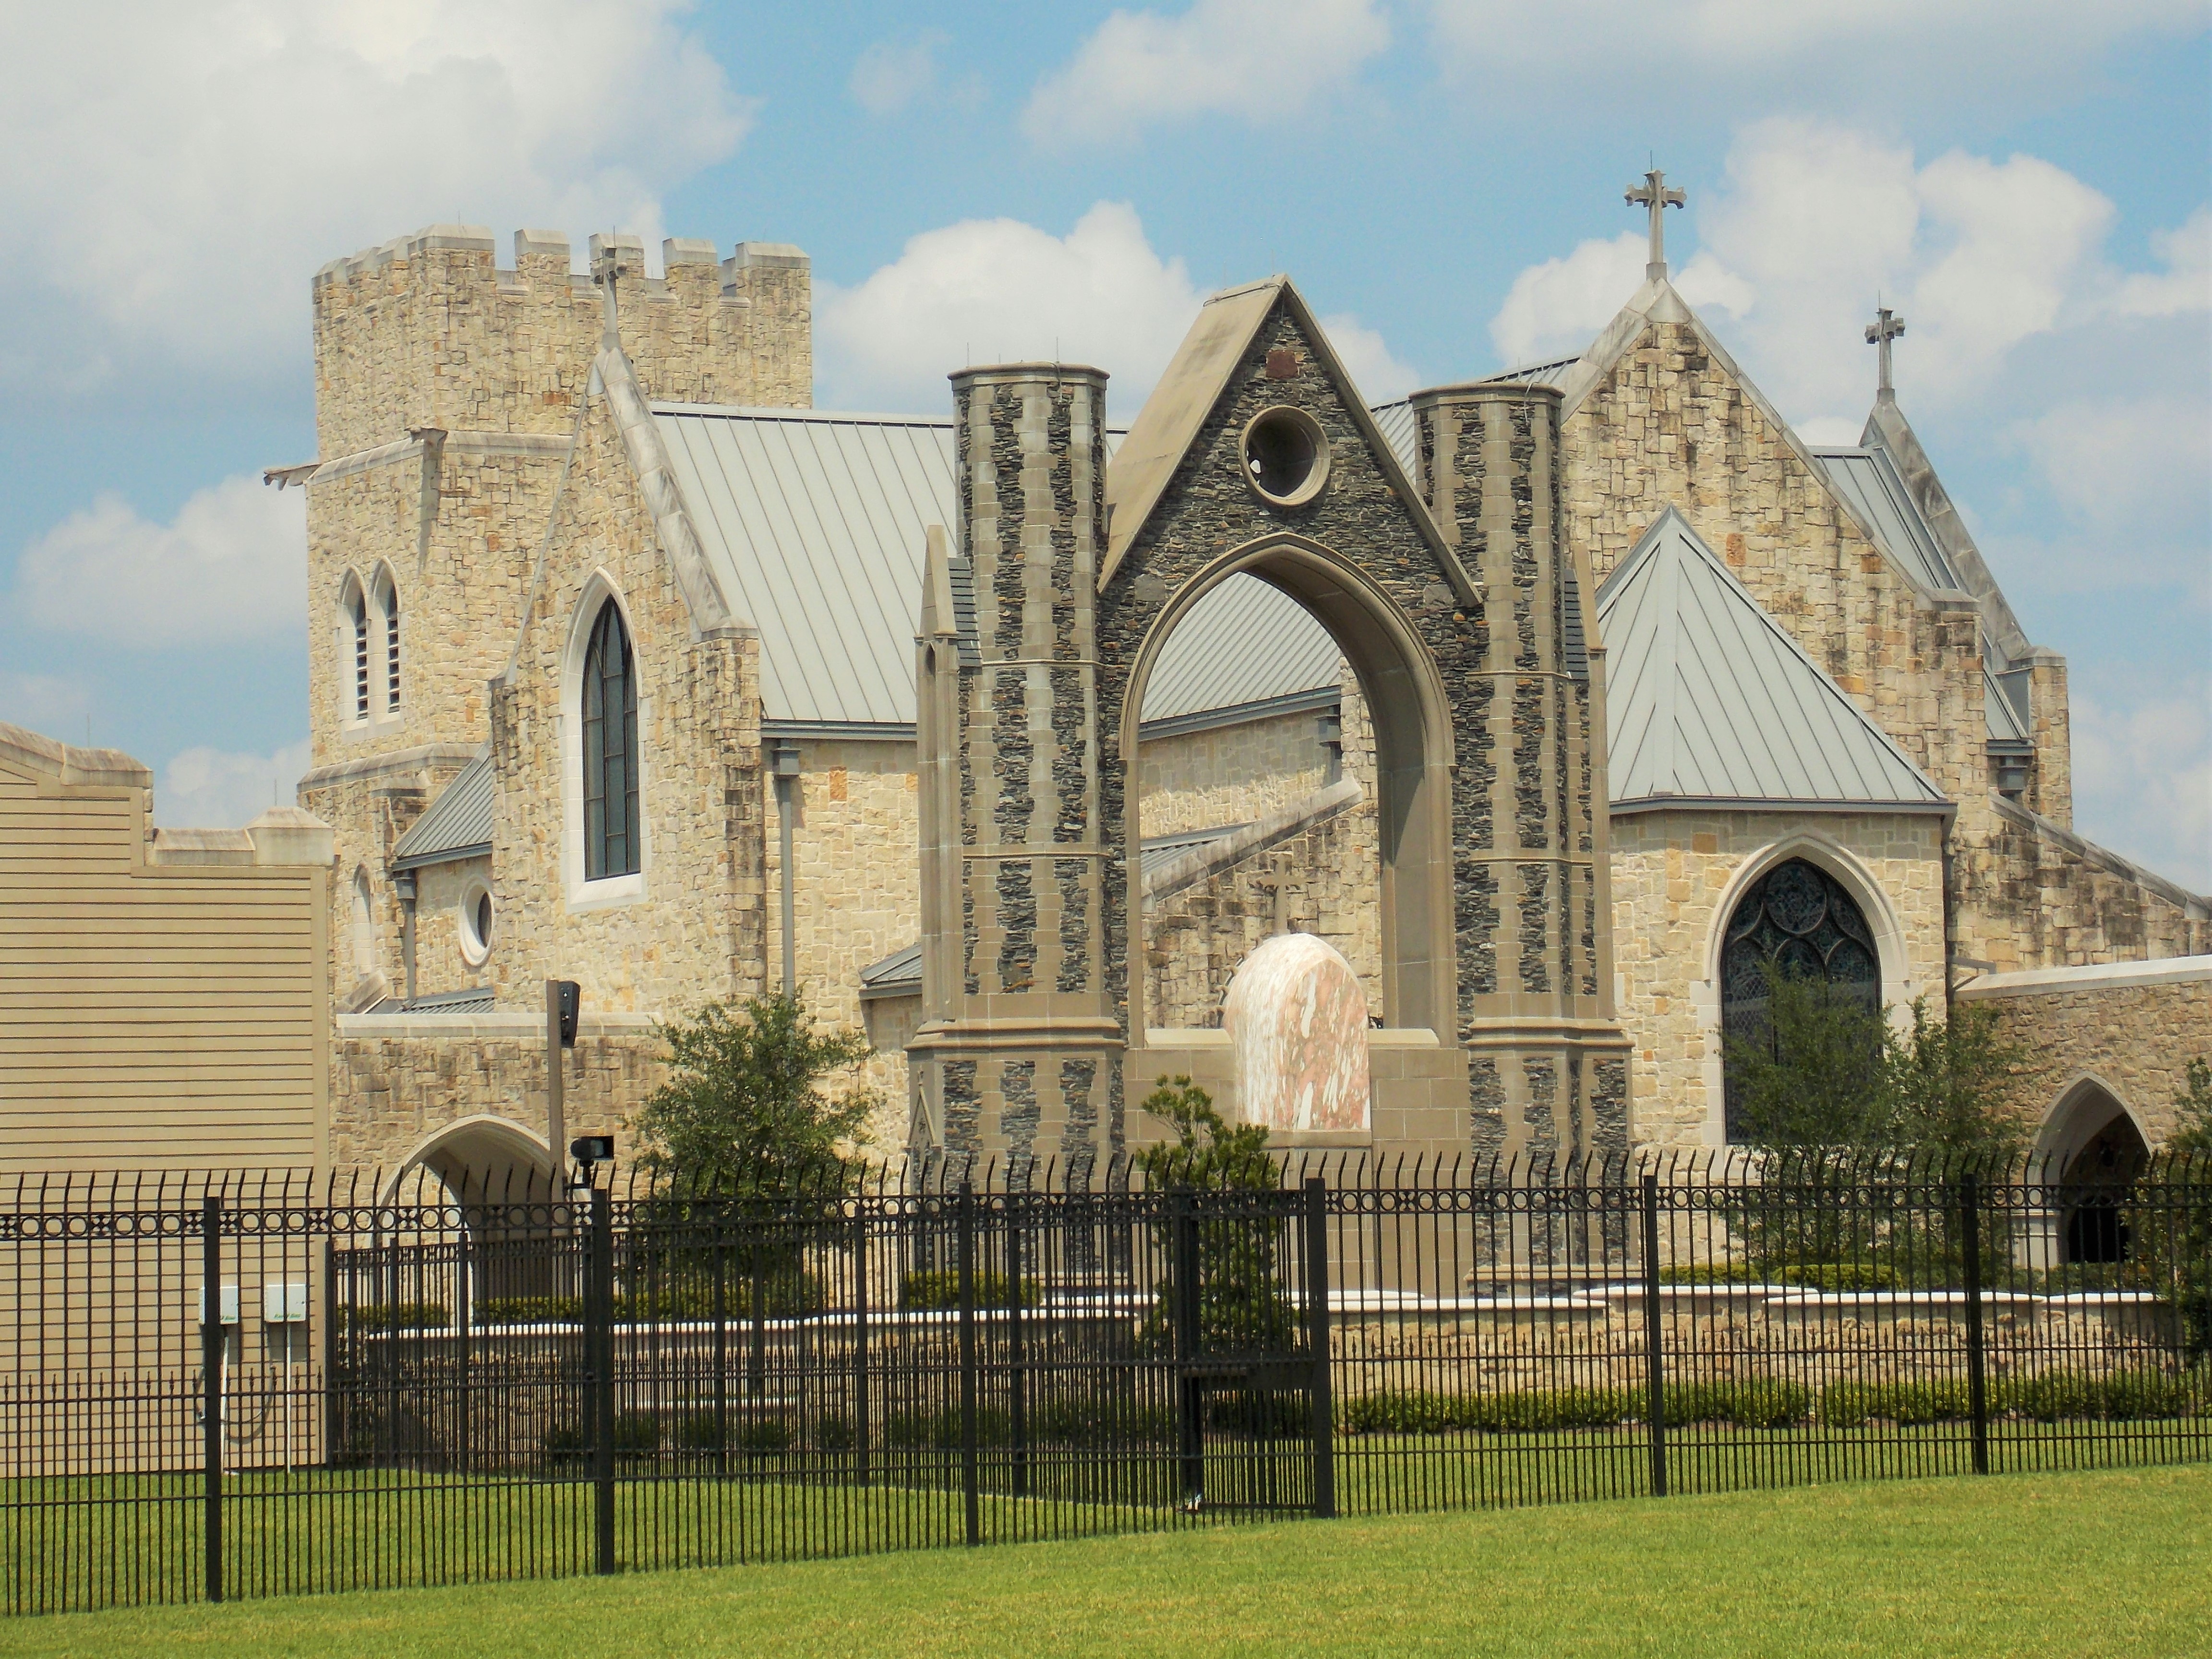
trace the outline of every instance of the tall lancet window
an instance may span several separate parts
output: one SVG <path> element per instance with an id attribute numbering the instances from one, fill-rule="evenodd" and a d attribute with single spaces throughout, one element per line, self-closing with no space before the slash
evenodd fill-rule
<path id="1" fill-rule="evenodd" d="M 605 604 L 592 629 L 585 661 L 581 698 L 584 803 L 585 876 L 587 880 L 636 873 L 640 869 L 639 803 L 635 673 L 630 646 L 618 607 L 611 600 Z"/>
<path id="2" fill-rule="evenodd" d="M 354 649 L 354 676 L 355 681 L 354 714 L 356 720 L 365 720 L 369 716 L 371 681 L 369 621 L 366 595 L 356 586 L 351 593 L 350 604 Z"/>
<path id="3" fill-rule="evenodd" d="M 1769 967 L 1786 977 L 1825 987 L 1831 998 L 1871 1012 L 1879 1012 L 1881 992 L 1878 956 L 1872 932 L 1857 902 L 1830 874 L 1806 860 L 1782 862 L 1753 884 L 1740 901 L 1729 921 L 1722 956 L 1722 1014 L 1723 1036 L 1747 1044 L 1772 1043 Z M 1727 1133 L 1732 1142 L 1746 1136 L 1735 1078 L 1724 1077 Z"/>
<path id="4" fill-rule="evenodd" d="M 401 640 L 400 605 L 395 584 L 387 574 L 381 585 L 380 605 L 383 617 L 385 652 L 385 707 L 388 712 L 396 712 L 401 706 Z"/>

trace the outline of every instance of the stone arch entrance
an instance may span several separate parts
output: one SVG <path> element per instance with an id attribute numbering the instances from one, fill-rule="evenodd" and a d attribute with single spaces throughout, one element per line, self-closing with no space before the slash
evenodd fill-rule
<path id="1" fill-rule="evenodd" d="M 2056 1200 L 2049 1221 L 2047 1251 L 2056 1265 L 2118 1263 L 2128 1260 L 2132 1242 L 2119 1196 L 2149 1162 L 2149 1147 L 2133 1116 L 2114 1092 L 2097 1079 L 2085 1077 L 2062 1092 L 2047 1114 L 2036 1138 L 2035 1152 L 2041 1176 Z"/>
<path id="2" fill-rule="evenodd" d="M 421 1170 L 438 1178 L 456 1202 L 467 1206 L 545 1201 L 552 1198 L 558 1173 L 554 1158 L 543 1137 L 511 1121 L 491 1115 L 465 1118 L 431 1134 L 407 1156 L 387 1185 L 386 1196 L 398 1194 L 410 1173 Z"/>
<path id="3" fill-rule="evenodd" d="M 1379 585 L 1335 550 L 1310 538 L 1279 533 L 1234 549 L 1197 574 L 1162 605 L 1141 640 L 1121 697 L 1121 840 L 1124 869 L 1140 868 L 1142 832 L 1136 775 L 1146 689 L 1170 636 L 1207 594 L 1239 574 L 1258 578 L 1292 598 L 1328 632 L 1358 679 L 1374 731 L 1380 861 L 1383 1024 L 1386 1029 L 1423 1030 L 1447 1040 L 1455 1034 L 1450 783 L 1454 750 L 1449 705 L 1436 663 L 1407 617 Z M 1131 1047 L 1143 1048 L 1150 1028 L 1143 974 L 1131 973 L 1127 990 Z M 1143 907 L 1133 896 L 1122 911 L 1122 961 L 1136 963 L 1145 948 Z"/>

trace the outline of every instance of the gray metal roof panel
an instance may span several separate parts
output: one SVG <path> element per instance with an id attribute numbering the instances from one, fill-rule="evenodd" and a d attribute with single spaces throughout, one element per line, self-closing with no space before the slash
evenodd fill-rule
<path id="1" fill-rule="evenodd" d="M 709 562 L 737 609 L 761 631 L 763 719 L 782 724 L 910 726 L 915 720 L 914 641 L 919 621 L 926 526 L 955 522 L 951 420 L 658 404 L 653 408 L 673 472 Z M 1146 718 L 1164 718 L 1271 699 L 1337 684 L 1339 652 L 1326 631 L 1295 601 L 1260 580 L 1240 575 L 1206 596 L 1171 638 L 1148 690 Z M 954 561 L 955 604 L 964 639 L 974 632 L 972 579 L 964 560 Z"/>
<path id="2" fill-rule="evenodd" d="M 1984 671 L 1988 738 L 1991 742 L 2033 746 L 2032 735 L 1996 672 L 1989 668 L 1986 645 Z"/>
<path id="3" fill-rule="evenodd" d="M 1558 386 L 1565 374 L 1582 360 L 1581 354 L 1518 365 L 1482 377 L 1479 384 L 1511 384 L 1532 386 Z"/>
<path id="4" fill-rule="evenodd" d="M 1374 406 L 1370 412 L 1401 465 L 1419 488 L 1426 489 L 1419 464 L 1417 422 L 1409 399 L 1401 399 Z"/>
<path id="5" fill-rule="evenodd" d="M 1146 687 L 1141 718 L 1148 721 L 1176 718 L 1202 710 L 1257 702 L 1336 685 L 1340 681 L 1341 654 L 1334 639 L 1298 601 L 1258 578 L 1241 574 L 1231 576 L 1204 596 L 1174 629 Z"/>
<path id="6" fill-rule="evenodd" d="M 1674 509 L 1668 508 L 1599 592 L 1599 618 L 1609 648 L 1608 723 L 1611 794 L 1615 802 L 1668 797 L 1745 800 L 1942 803 L 1942 793 L 1761 608 Z"/>
<path id="7" fill-rule="evenodd" d="M 1814 453 L 1831 485 L 1894 562 L 1899 564 L 1924 591 L 1960 592 L 1961 581 L 1887 454 L 1876 449 L 1820 449 Z"/>
<path id="8" fill-rule="evenodd" d="M 393 848 L 391 863 L 393 870 L 403 870 L 482 854 L 492 842 L 496 791 L 489 751 L 480 755 L 459 773 Z"/>

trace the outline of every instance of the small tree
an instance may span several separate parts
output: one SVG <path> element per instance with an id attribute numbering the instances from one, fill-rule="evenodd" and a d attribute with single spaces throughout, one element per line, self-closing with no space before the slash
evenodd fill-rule
<path id="1" fill-rule="evenodd" d="M 1998 1011 L 1990 1003 L 1957 1003 L 1943 1020 L 1931 1016 L 1924 999 L 1916 999 L 1911 1008 L 1911 1027 L 1902 1035 L 1885 1027 L 1881 1084 L 1885 1133 L 1891 1146 L 1996 1164 L 2018 1153 L 2025 1141 L 2025 1126 L 2007 1099 L 2008 1079 L 2025 1058 L 2020 1048 L 2004 1036 Z"/>
<path id="2" fill-rule="evenodd" d="M 787 1199 L 836 1186 L 858 1158 L 853 1146 L 878 1103 L 874 1091 L 859 1084 L 835 1097 L 823 1089 L 823 1081 L 865 1060 L 873 1052 L 864 1034 L 853 1029 L 817 1031 L 797 993 L 745 1000 L 734 1012 L 722 1003 L 709 1003 L 691 1018 L 659 1026 L 672 1073 L 629 1125 L 642 1146 L 641 1164 L 744 1198 Z"/>
<path id="3" fill-rule="evenodd" d="M 2212 1358 L 2212 1200 L 2205 1198 L 2204 1188 L 2212 1183 L 2212 1061 L 2198 1056 L 2187 1062 L 2184 1086 L 2176 1091 L 2177 1128 L 2166 1146 L 2177 1157 L 2168 1171 L 2168 1180 L 2180 1182 L 2179 1213 L 2173 1218 L 2175 1261 L 2173 1279 L 2185 1357 L 2194 1365 Z"/>
<path id="4" fill-rule="evenodd" d="M 1764 966 L 1768 996 L 1765 1018 L 1756 1033 L 1723 1038 L 1724 1062 L 1735 1094 L 1740 1127 L 1751 1144 L 1768 1149 L 1874 1147 L 1887 1142 L 1883 1083 L 1887 1026 L 1881 1013 L 1819 981 L 1789 975 L 1771 963 Z"/>
<path id="5" fill-rule="evenodd" d="M 1281 1291 L 1278 1269 L 1282 1217 L 1238 1212 L 1200 1212 L 1196 1222 L 1198 1334 L 1200 1352 L 1272 1351 L 1291 1346 L 1299 1327 L 1295 1310 Z M 1173 1125 L 1177 1139 L 1144 1149 L 1136 1158 L 1150 1191 L 1273 1192 L 1280 1184 L 1276 1167 L 1267 1152 L 1267 1127 L 1259 1124 L 1230 1124 L 1218 1115 L 1207 1091 L 1187 1076 L 1163 1077 L 1140 1108 Z M 1169 1271 L 1139 1336 L 1147 1350 L 1164 1353 L 1173 1347 L 1174 1275 L 1180 1271 L 1172 1231 L 1163 1224 L 1158 1231 Z"/>

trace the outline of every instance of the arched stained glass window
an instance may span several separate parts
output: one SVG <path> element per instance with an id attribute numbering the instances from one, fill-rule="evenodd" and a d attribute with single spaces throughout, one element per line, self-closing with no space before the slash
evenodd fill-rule
<path id="1" fill-rule="evenodd" d="M 592 633 L 585 660 L 582 695 L 585 872 L 586 880 L 635 873 L 640 870 L 639 810 L 635 676 L 630 646 L 618 607 L 611 600 L 604 605 Z"/>
<path id="2" fill-rule="evenodd" d="M 1742 897 L 1729 922 L 1722 957 L 1722 1020 L 1724 1037 L 1743 1042 L 1771 1042 L 1767 964 L 1792 978 L 1827 984 L 1838 994 L 1872 1012 L 1880 1010 L 1880 965 L 1872 933 L 1857 902 L 1831 875 L 1805 860 L 1791 860 L 1766 872 Z M 1725 1079 L 1727 1133 L 1731 1142 L 1744 1138 L 1736 1080 L 1731 1073 Z"/>

